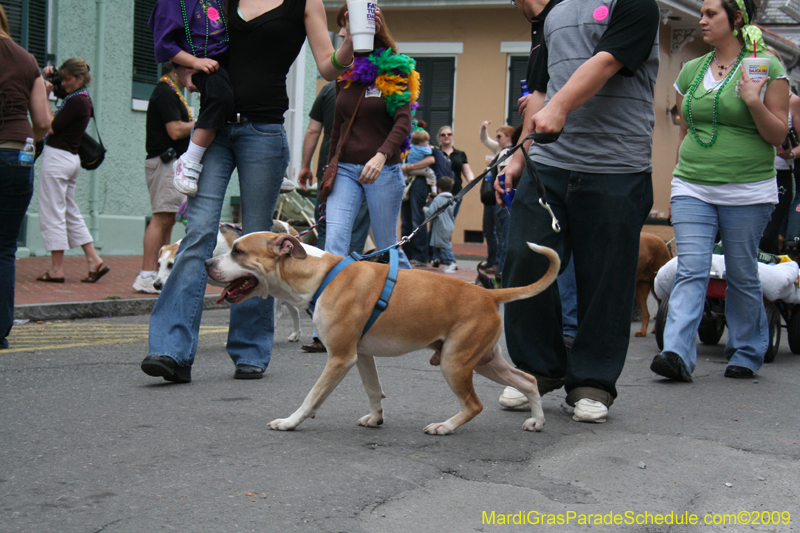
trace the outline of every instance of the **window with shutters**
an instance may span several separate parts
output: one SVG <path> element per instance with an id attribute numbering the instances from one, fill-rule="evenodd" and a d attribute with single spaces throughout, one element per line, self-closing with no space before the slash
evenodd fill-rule
<path id="1" fill-rule="evenodd" d="M 527 79 L 527 72 L 528 56 L 523 56 L 511 55 L 509 61 L 508 95 L 506 124 L 515 127 L 522 123 L 522 118 L 518 111 L 518 101 L 521 95 L 521 81 Z"/>
<path id="2" fill-rule="evenodd" d="M 132 94 L 134 99 L 148 100 L 160 77 L 160 66 L 155 62 L 153 36 L 147 24 L 150 15 L 156 3 L 156 0 L 134 0 L 133 55 Z"/>
<path id="3" fill-rule="evenodd" d="M 47 0 L 3 0 L 3 4 L 8 20 L 12 39 L 18 44 L 34 55 L 40 67 L 45 67 L 47 56 Z"/>
<path id="4" fill-rule="evenodd" d="M 453 117 L 454 95 L 455 57 L 438 57 L 424 56 L 422 57 L 413 57 L 416 61 L 416 70 L 420 73 L 421 85 L 419 101 L 419 107 L 416 112 L 416 118 L 424 120 L 427 125 L 426 129 L 434 142 L 439 128 L 443 126 L 452 126 Z"/>

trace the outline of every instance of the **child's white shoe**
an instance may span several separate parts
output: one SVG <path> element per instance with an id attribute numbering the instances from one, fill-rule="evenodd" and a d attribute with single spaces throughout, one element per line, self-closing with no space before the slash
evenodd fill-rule
<path id="1" fill-rule="evenodd" d="M 203 167 L 202 164 L 186 160 L 183 155 L 173 163 L 174 175 L 174 185 L 178 191 L 193 198 L 196 194 L 198 189 L 198 179 Z"/>
<path id="2" fill-rule="evenodd" d="M 444 272 L 447 273 L 455 273 L 458 269 L 456 264 L 455 263 L 451 263 L 444 268 Z"/>

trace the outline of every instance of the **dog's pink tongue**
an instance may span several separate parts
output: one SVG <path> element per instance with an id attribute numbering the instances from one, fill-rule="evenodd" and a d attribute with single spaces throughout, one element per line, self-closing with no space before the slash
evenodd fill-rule
<path id="1" fill-rule="evenodd" d="M 226 286 L 220 296 L 216 302 L 218 304 L 222 303 L 225 299 L 229 292 L 231 285 L 227 286 Z"/>

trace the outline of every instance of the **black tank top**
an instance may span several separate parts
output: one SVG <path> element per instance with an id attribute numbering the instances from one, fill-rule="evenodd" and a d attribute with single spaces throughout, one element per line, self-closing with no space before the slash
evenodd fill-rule
<path id="1" fill-rule="evenodd" d="M 228 13 L 230 39 L 228 69 L 236 100 L 235 111 L 255 122 L 282 124 L 289 102 L 286 90 L 286 75 L 297 57 L 306 38 L 305 23 L 305 0 L 284 0 L 281 5 L 249 21 L 244 21 L 238 13 L 239 0 L 231 0 Z"/>

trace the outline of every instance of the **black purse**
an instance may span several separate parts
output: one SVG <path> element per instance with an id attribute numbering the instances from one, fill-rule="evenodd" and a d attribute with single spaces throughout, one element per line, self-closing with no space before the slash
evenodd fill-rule
<path id="1" fill-rule="evenodd" d="M 87 170 L 93 170 L 98 168 L 104 160 L 106 151 L 101 139 L 99 129 L 97 126 L 93 110 L 91 116 L 95 123 L 95 127 L 98 134 L 99 143 L 85 131 L 82 137 L 78 151 L 81 167 Z"/>
<path id="2" fill-rule="evenodd" d="M 486 176 L 492 178 L 489 180 L 484 179 L 480 186 L 480 198 L 482 203 L 487 206 L 493 206 L 497 205 L 494 187 L 494 182 L 496 178 L 496 170 L 494 169 Z M 496 156 L 491 164 L 494 164 L 498 157 Z"/>

